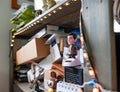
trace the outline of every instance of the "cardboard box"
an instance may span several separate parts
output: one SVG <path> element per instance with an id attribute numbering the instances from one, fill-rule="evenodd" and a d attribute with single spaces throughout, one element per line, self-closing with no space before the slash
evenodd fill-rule
<path id="1" fill-rule="evenodd" d="M 57 76 L 62 76 L 60 77 L 64 78 L 64 66 L 63 68 L 62 64 L 58 63 L 53 63 L 52 66 L 51 71 L 55 72 Z"/>
<path id="2" fill-rule="evenodd" d="M 27 42 L 28 44 L 28 40 L 26 39 L 16 39 L 18 38 L 14 39 L 13 47 L 12 52 L 12 57 L 13 61 L 16 61 L 16 51 L 18 51 L 21 47 L 22 46 L 26 44 Z"/>
<path id="3" fill-rule="evenodd" d="M 50 75 L 51 71 L 52 70 L 44 70 L 44 92 L 48 92 L 49 87 L 48 86 L 48 82 L 51 78 L 51 73 Z"/>
<path id="4" fill-rule="evenodd" d="M 46 45 L 45 42 L 47 39 L 43 38 L 36 38 L 34 39 L 33 39 L 20 49 L 16 52 L 16 57 L 17 65 L 27 63 L 27 62 L 32 60 L 37 61 L 38 61 L 44 58 L 50 54 L 50 50 L 49 45 Z"/>

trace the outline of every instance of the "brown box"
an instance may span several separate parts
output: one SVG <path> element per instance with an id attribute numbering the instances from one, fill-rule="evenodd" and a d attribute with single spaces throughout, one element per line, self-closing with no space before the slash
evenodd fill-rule
<path id="1" fill-rule="evenodd" d="M 49 55 L 50 51 L 49 45 L 46 45 L 45 42 L 47 39 L 43 38 L 37 38 L 33 39 L 20 49 L 16 52 L 16 57 L 17 65 L 27 63 L 27 62 L 32 60 L 37 61 L 44 58 Z"/>
<path id="2" fill-rule="evenodd" d="M 21 47 L 22 46 L 26 44 L 27 42 L 28 44 L 28 40 L 26 39 L 19 39 L 15 38 L 14 41 L 12 51 L 12 57 L 13 61 L 16 61 L 16 51 L 18 51 Z"/>
<path id="3" fill-rule="evenodd" d="M 59 76 L 63 78 L 64 78 L 64 66 L 63 68 L 62 64 L 58 63 L 54 63 L 53 65 L 52 63 L 51 71 L 55 72 L 57 76 Z"/>
<path id="4" fill-rule="evenodd" d="M 47 83 L 49 82 L 47 81 L 51 79 L 51 74 L 50 76 L 51 70 L 44 70 L 44 92 L 48 92 L 48 90 L 49 88 Z"/>

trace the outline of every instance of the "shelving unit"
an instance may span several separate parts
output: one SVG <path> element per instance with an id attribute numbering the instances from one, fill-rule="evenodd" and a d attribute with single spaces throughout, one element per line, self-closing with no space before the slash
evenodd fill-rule
<path id="1" fill-rule="evenodd" d="M 12 36 L 14 40 L 15 39 L 28 39 L 30 38 L 37 33 L 48 24 L 51 25 L 60 26 L 60 27 L 72 29 L 73 28 L 79 28 L 79 17 L 81 4 L 81 0 L 62 0 L 62 1 L 53 7 L 43 13 L 34 19 L 23 27 L 18 30 L 16 31 L 18 32 L 14 32 Z M 16 82 L 14 83 L 18 85 L 16 86 L 18 86 L 22 89 L 23 89 L 24 92 L 28 92 L 27 89 L 26 91 L 24 85 L 27 85 L 27 83 L 20 83 Z M 27 87 L 28 89 L 28 86 Z"/>
<path id="2" fill-rule="evenodd" d="M 110 10 L 112 5 L 112 1 L 101 0 L 95 1 L 97 0 L 84 0 L 82 6 L 84 12 L 83 13 L 83 20 L 85 24 L 84 26 L 85 26 L 88 39 L 88 43 L 90 43 L 91 47 L 90 45 L 91 52 L 94 57 L 90 56 L 95 59 L 92 62 L 95 67 L 95 72 L 97 72 L 97 74 L 98 80 L 101 85 L 107 89 L 111 89 L 115 90 L 117 89 L 116 78 L 116 66 L 115 59 L 114 42 L 114 38 L 112 30 L 112 11 Z M 48 24 L 65 27 L 73 28 L 77 28 L 79 25 L 79 19 L 80 7 L 81 0 L 64 0 L 50 9 L 46 11 L 42 14 L 23 27 L 18 30 L 16 31 L 18 32 L 13 33 L 13 36 L 15 36 L 15 38 L 29 38 L 31 37 L 38 32 L 44 27 Z M 86 81 L 88 79 L 85 75 L 84 77 L 84 81 Z M 104 44 L 103 45 L 103 40 L 106 43 Z M 99 15 L 103 14 L 102 15 L 102 16 Z M 92 7 L 95 6 L 97 7 Z"/>
<path id="3" fill-rule="evenodd" d="M 38 32 L 44 27 L 45 27 L 45 25 L 49 24 L 58 26 L 67 27 L 74 28 L 79 26 L 79 21 L 80 5 L 80 0 L 62 0 L 64 1 L 60 1 L 62 2 L 58 4 L 46 11 L 42 14 L 37 17 L 29 23 L 27 24 L 23 27 L 18 30 L 13 35 L 16 37 L 22 37 L 20 38 L 24 37 L 28 38 L 32 36 Z"/>

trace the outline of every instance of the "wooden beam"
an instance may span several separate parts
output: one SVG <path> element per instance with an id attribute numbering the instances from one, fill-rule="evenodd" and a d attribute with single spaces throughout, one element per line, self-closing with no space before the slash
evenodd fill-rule
<path id="1" fill-rule="evenodd" d="M 88 43 L 90 44 L 89 48 L 91 52 L 92 56 L 91 55 L 93 65 L 98 78 L 98 81 L 104 88 L 112 90 L 117 90 L 117 83 L 116 70 L 116 66 L 115 49 L 115 42 L 114 38 L 115 38 L 113 30 L 113 12 L 112 0 L 82 0 L 82 5 L 83 15 L 82 13 L 83 19 L 84 24 L 85 28 L 84 32 L 85 30 L 88 40 L 87 44 Z"/>

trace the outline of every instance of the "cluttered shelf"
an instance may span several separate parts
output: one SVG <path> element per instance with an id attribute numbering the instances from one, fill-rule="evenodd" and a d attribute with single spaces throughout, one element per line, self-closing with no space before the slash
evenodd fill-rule
<path id="1" fill-rule="evenodd" d="M 44 92 L 49 92 L 49 90 L 55 90 L 57 92 L 61 90 L 59 87 L 57 90 L 56 89 L 57 85 L 56 83 L 59 81 L 63 81 L 65 79 L 66 82 L 71 82 L 75 84 L 82 84 L 83 82 L 83 76 L 82 78 L 83 73 L 83 69 L 79 69 L 75 67 L 66 67 L 64 70 L 64 66 L 80 66 L 80 63 L 78 59 L 80 58 L 78 55 L 80 50 L 79 44 L 78 44 L 80 41 L 81 40 L 76 38 L 79 36 L 79 17 L 81 4 L 81 0 L 62 0 L 61 3 L 57 4 L 53 7 L 43 13 L 34 19 L 24 26 L 20 28 L 15 32 L 14 31 L 13 36 L 17 37 L 21 39 L 24 37 L 30 38 L 34 36 L 35 38 L 35 34 L 45 30 L 45 32 L 48 31 L 44 34 L 51 34 L 50 37 L 47 38 L 46 35 L 45 35 L 44 39 L 48 38 L 46 39 L 48 40 L 41 43 L 42 40 L 38 42 L 36 41 L 44 38 L 42 38 L 43 37 L 30 40 L 27 44 L 23 46 L 18 50 L 16 52 L 16 64 L 21 66 L 24 64 L 32 63 L 31 64 L 31 69 L 24 74 L 20 72 L 19 75 L 20 76 L 26 75 L 27 73 L 28 82 L 33 84 L 35 86 L 34 91 L 35 89 L 40 87 L 40 82 L 44 82 Z M 67 37 L 65 36 L 68 36 L 68 38 L 74 34 L 69 34 L 69 35 L 62 31 L 64 31 L 65 30 L 60 30 L 59 27 L 64 29 L 65 28 L 72 29 L 72 32 L 77 30 L 77 34 L 74 35 L 75 36 L 77 47 L 78 50 L 79 48 L 79 51 L 76 52 L 76 47 L 75 49 L 73 45 L 74 51 L 76 53 L 72 54 L 66 54 L 66 59 L 62 59 L 66 52 L 71 48 L 67 48 L 67 45 L 69 45 L 66 40 L 67 40 Z M 29 85 L 25 83 L 16 83 L 20 89 L 25 90 L 24 92 L 31 92 L 26 90 L 29 89 Z M 57 30 L 47 30 L 48 26 L 51 26 L 49 25 L 56 26 L 57 26 Z M 66 46 L 66 51 L 64 54 L 63 51 L 64 46 Z M 51 86 L 51 81 L 54 80 L 53 86 Z M 75 92 L 80 92 L 79 90 L 81 90 L 80 88 L 76 88 L 79 89 Z M 70 62 L 70 60 L 73 61 L 75 61 L 75 63 Z M 47 48 L 42 48 L 46 46 L 44 45 L 47 45 Z M 41 68 L 45 69 L 44 70 L 44 72 L 42 70 Z M 21 77 L 19 78 L 24 79 L 23 77 L 21 78 Z M 23 86 L 26 85 L 27 85 L 27 87 Z M 43 74 L 43 72 L 44 73 L 44 77 Z M 64 83 L 61 84 L 64 85 Z M 58 41 L 59 39 L 59 43 Z M 72 82 L 71 80 L 72 78 Z"/>
<path id="2" fill-rule="evenodd" d="M 52 43 L 50 40 L 51 49 L 51 53 L 50 53 L 51 57 L 50 57 L 39 63 L 42 64 L 46 65 L 48 68 L 49 64 L 45 62 L 48 62 L 52 64 L 52 66 L 49 70 L 45 70 L 44 74 L 45 76 L 43 77 L 42 75 L 43 80 L 44 78 L 45 92 L 49 92 L 49 90 L 55 90 L 58 92 L 65 92 L 63 91 L 70 92 L 83 92 L 81 89 L 85 88 L 84 84 L 88 84 L 91 88 L 93 90 L 101 91 L 104 90 L 105 92 L 108 91 L 112 91 L 110 90 L 106 90 L 102 88 L 101 84 L 97 83 L 97 78 L 98 80 L 99 76 L 96 77 L 96 73 L 92 65 L 91 62 L 92 59 L 91 54 L 88 53 L 90 49 L 89 50 L 89 45 L 87 46 L 88 41 L 84 38 L 87 38 L 87 35 L 82 35 L 82 29 L 81 32 L 80 30 L 81 34 L 77 34 L 78 39 L 73 37 L 73 33 L 71 36 L 71 34 L 67 35 L 68 38 L 72 37 L 73 41 L 76 46 L 73 45 L 68 47 L 64 45 L 69 45 L 69 41 L 67 44 L 63 45 L 64 49 L 60 55 L 62 55 L 64 58 L 60 61 L 62 61 L 61 64 L 64 68 L 64 71 L 61 71 L 62 68 L 55 67 L 55 64 L 53 63 L 55 56 L 57 52 L 55 47 L 56 45 L 58 49 L 58 43 L 57 45 L 56 38 Z M 79 24 L 79 19 L 78 19 L 80 16 L 79 17 L 75 15 L 79 14 L 80 11 L 77 6 L 80 6 L 77 0 L 65 0 L 60 4 L 55 6 L 49 10 L 45 12 L 41 15 L 37 17 L 29 23 L 15 32 L 14 35 L 14 36 L 18 37 L 19 36 L 23 36 L 30 37 L 37 33 L 40 30 L 45 26 L 49 24 L 53 25 L 66 27 L 67 26 L 75 28 L 76 24 Z M 39 78 L 39 76 L 35 76 L 37 67 L 36 69 L 34 68 L 38 66 L 38 64 L 31 62 L 33 64 L 31 70 L 33 70 L 33 72 L 29 72 L 29 76 L 30 74 L 31 73 L 34 77 L 32 78 Z M 84 77 L 84 73 L 85 73 L 88 75 L 89 72 L 89 76 L 91 81 L 85 82 L 87 78 L 86 79 L 86 74 Z M 96 38 L 96 40 L 92 39 L 90 42 L 94 44 L 92 46 L 98 42 Z M 87 71 L 84 70 L 85 66 L 81 68 L 82 64 L 85 64 L 87 67 Z M 88 8 L 89 4 L 89 2 L 87 7 L 86 9 L 86 5 L 85 6 L 82 10 L 86 10 Z M 88 13 L 85 13 L 86 11 L 82 14 L 86 14 L 81 18 L 83 18 L 88 15 Z M 37 85 L 38 88 L 39 80 L 37 83 L 35 79 L 35 81 Z M 84 24 L 83 23 L 83 21 L 81 21 L 80 19 L 80 24 Z M 105 3 L 103 2 L 100 3 L 100 5 L 105 5 L 101 3 Z M 97 49 L 93 49 L 94 51 L 92 52 L 96 52 L 96 50 Z M 106 88 L 108 86 L 106 80 Z M 86 2 L 82 3 L 82 4 L 87 4 Z M 97 59 L 96 57 L 96 61 L 98 60 L 99 62 L 99 58 Z M 68 54 L 69 51 L 73 51 L 69 53 L 71 54 Z M 90 2 L 90 6 L 92 5 L 93 1 L 91 4 Z M 93 5 L 92 7 L 93 11 L 94 10 Z M 88 30 L 87 30 L 87 32 L 92 32 Z M 55 84 L 51 86 L 51 83 Z M 77 17 L 78 20 L 76 22 L 76 19 Z M 53 56 L 54 56 L 54 58 L 50 58 Z M 80 27 L 83 28 L 85 27 L 82 25 L 81 26 L 83 26 L 84 27 Z M 90 11 L 92 11 L 91 8 L 90 9 Z M 105 13 L 105 15 L 109 15 L 107 14 Z M 93 19 L 94 21 L 94 17 L 95 17 L 94 15 Z M 86 23 L 89 21 L 88 19 Z M 96 68 L 95 70 L 98 68 L 96 66 Z M 99 49 L 98 47 L 97 52 Z M 66 55 L 65 52 L 67 52 L 67 53 Z M 45 57 L 48 56 L 47 54 Z M 99 83 L 102 83 L 102 79 L 101 82 Z M 107 5 L 106 5 L 107 7 L 109 6 Z M 22 51 L 25 52 L 25 50 Z M 55 69 L 54 70 L 54 71 L 51 70 Z M 64 76 L 61 75 L 64 74 Z M 95 25 L 94 23 L 93 26 Z M 65 78 L 65 83 L 64 81 Z M 113 85 L 108 85 L 111 86 Z M 54 41 L 54 45 L 53 43 Z M 62 79 L 62 83 L 61 81 Z"/>
<path id="3" fill-rule="evenodd" d="M 79 16 L 78 18 L 80 11 L 80 0 L 63 0 L 65 1 L 60 1 L 62 2 L 58 4 L 46 11 L 37 17 L 35 18 L 30 22 L 21 28 L 20 28 L 13 34 L 17 37 L 30 37 L 32 36 L 41 30 L 45 25 L 49 24 L 59 26 L 66 27 L 75 28 L 76 26 L 76 29 L 79 25 L 78 26 L 79 22 Z"/>

